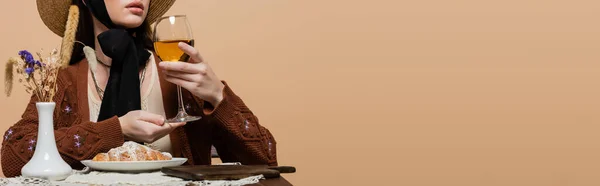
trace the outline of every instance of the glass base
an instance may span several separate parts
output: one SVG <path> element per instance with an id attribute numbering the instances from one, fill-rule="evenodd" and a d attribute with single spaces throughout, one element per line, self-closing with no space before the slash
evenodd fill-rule
<path id="1" fill-rule="evenodd" d="M 188 113 L 183 112 L 179 112 L 177 116 L 173 118 L 168 119 L 164 122 L 167 123 L 173 123 L 190 122 L 199 120 L 203 117 L 199 116 L 193 116 L 186 114 Z"/>

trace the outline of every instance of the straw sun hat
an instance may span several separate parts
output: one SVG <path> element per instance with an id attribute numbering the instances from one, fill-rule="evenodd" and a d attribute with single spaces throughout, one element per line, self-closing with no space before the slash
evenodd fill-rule
<path id="1" fill-rule="evenodd" d="M 36 0 L 39 14 L 44 23 L 51 31 L 60 36 L 63 37 L 61 48 L 61 59 L 63 60 L 63 64 L 68 64 L 72 51 L 79 20 L 79 10 L 77 6 L 72 3 L 79 0 Z M 177 0 L 151 0 L 148 13 L 146 19 L 147 23 L 152 23 L 165 14 L 174 3 Z"/>

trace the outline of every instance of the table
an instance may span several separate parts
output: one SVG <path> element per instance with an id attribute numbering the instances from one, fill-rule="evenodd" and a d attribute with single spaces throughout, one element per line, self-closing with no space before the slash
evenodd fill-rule
<path id="1" fill-rule="evenodd" d="M 250 186 L 292 186 L 292 184 L 282 177 L 277 178 L 265 179 L 261 180 L 259 183 L 253 184 L 248 185 Z M 59 183 L 61 184 L 56 183 L 55 184 L 67 186 L 78 186 L 87 185 L 85 184 L 81 184 L 63 183 Z M 186 184 L 189 185 L 195 185 L 193 184 Z M 1 179 L 6 179 L 4 178 L 0 178 Z M 2 182 L 1 180 L 0 183 Z"/>
<path id="2" fill-rule="evenodd" d="M 143 184 L 138 182 L 132 180 L 143 180 L 150 183 L 165 183 L 168 185 L 170 183 L 174 185 L 180 185 L 180 184 L 193 186 L 198 184 L 192 183 L 192 180 L 182 180 L 176 177 L 168 176 L 163 173 L 159 172 L 153 172 L 128 174 L 122 173 L 104 172 L 90 171 L 90 169 L 84 169 L 86 170 L 76 171 L 69 177 L 70 183 L 61 181 L 53 182 L 50 184 L 69 185 L 78 186 L 84 184 L 71 184 L 74 183 L 84 183 L 103 184 L 108 181 L 109 182 L 113 182 L 116 180 L 121 180 L 126 182 L 124 183 L 132 183 L 131 180 L 135 184 Z M 259 182 L 255 184 L 249 184 L 252 186 L 289 186 L 293 185 L 289 182 L 282 176 L 275 178 L 255 180 Z M 21 183 L 24 181 L 19 177 L 15 178 L 10 178 L 6 180 L 0 178 L 0 183 L 8 182 L 17 181 L 16 183 Z M 25 181 L 27 183 L 31 182 Z"/>

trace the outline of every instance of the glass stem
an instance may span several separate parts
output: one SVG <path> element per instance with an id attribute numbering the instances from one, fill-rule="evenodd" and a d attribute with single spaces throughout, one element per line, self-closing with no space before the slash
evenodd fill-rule
<path id="1" fill-rule="evenodd" d="M 183 105 L 183 101 L 182 94 L 181 86 L 177 85 L 178 99 L 178 116 L 185 115 L 187 115 Z"/>

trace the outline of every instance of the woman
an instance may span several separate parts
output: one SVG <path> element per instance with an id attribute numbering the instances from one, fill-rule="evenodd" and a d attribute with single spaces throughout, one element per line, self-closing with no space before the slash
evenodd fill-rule
<path id="1" fill-rule="evenodd" d="M 121 146 L 126 140 L 149 144 L 153 148 L 172 153 L 176 157 L 188 157 L 186 164 L 211 164 L 211 146 L 214 146 L 223 162 L 240 162 L 244 164 L 277 164 L 274 138 L 267 129 L 258 124 L 258 120 L 238 96 L 236 96 L 224 81 L 220 81 L 207 63 L 203 61 L 197 50 L 184 43 L 180 43 L 179 48 L 192 57 L 189 62 L 175 62 L 163 63 L 154 55 L 150 34 L 149 25 L 168 10 L 176 0 L 72 0 L 37 0 L 41 18 L 48 27 L 63 38 L 63 50 L 73 48 L 69 66 L 59 73 L 57 93 L 54 98 L 56 105 L 54 117 L 56 142 L 63 159 L 75 169 L 84 168 L 80 161 L 93 158 L 97 154 Z M 11 177 L 20 175 L 20 170 L 33 155 L 37 130 L 36 99 L 33 95 L 22 118 L 6 131 L 1 151 L 2 168 L 5 176 Z M 187 123 L 165 124 L 165 116 L 170 118 L 176 114 L 177 102 L 175 84 L 184 88 L 183 97 L 186 109 L 189 114 L 203 116 L 200 120 Z M 82 44 L 95 48 L 97 59 L 87 59 L 83 52 Z M 73 45 L 73 40 L 68 37 L 73 37 L 79 44 Z M 76 29 L 68 24 L 74 24 L 78 18 Z M 79 10 L 79 16 L 71 13 Z"/>

